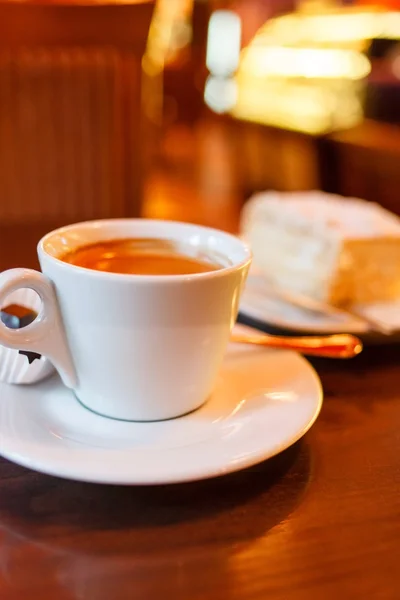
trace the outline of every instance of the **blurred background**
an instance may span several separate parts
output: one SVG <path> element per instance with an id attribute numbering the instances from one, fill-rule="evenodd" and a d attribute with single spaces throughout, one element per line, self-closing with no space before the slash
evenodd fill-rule
<path id="1" fill-rule="evenodd" d="M 0 0 L 0 224 L 40 222 L 45 228 L 84 219 L 118 216 L 136 216 L 193 221 L 236 231 L 241 207 L 255 191 L 271 189 L 285 191 L 316 189 L 373 200 L 400 215 L 400 0 L 339 2 L 332 0 L 125 0 L 119 2 L 84 0 Z"/>

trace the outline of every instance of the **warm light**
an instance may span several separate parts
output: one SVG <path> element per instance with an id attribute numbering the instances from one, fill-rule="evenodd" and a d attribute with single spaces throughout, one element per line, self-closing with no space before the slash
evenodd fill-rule
<path id="1" fill-rule="evenodd" d="M 328 12 L 324 14 L 303 14 L 299 12 L 269 21 L 256 35 L 253 43 L 262 43 L 266 38 L 278 40 L 282 44 L 291 43 L 334 43 L 362 41 L 375 38 L 400 39 L 400 12 L 385 12 L 378 10 L 364 10 L 348 8 L 345 12 Z"/>
<path id="2" fill-rule="evenodd" d="M 226 10 L 214 11 L 210 19 L 208 31 L 206 65 L 212 75 L 225 77 L 234 74 L 239 64 L 241 44 L 241 20 L 234 12 Z"/>
<path id="3" fill-rule="evenodd" d="M 383 23 L 381 37 L 384 37 L 388 39 L 400 39 L 400 12 L 394 12 L 390 13 L 385 13 Z"/>
<path id="4" fill-rule="evenodd" d="M 235 78 L 237 85 L 237 102 L 230 112 L 237 118 L 314 134 L 320 134 L 356 125 L 363 117 L 363 93 L 366 79 L 371 71 L 371 63 L 367 54 L 372 40 L 377 38 L 400 39 L 400 12 L 386 12 L 382 9 L 328 6 L 325 1 L 322 8 L 303 4 L 296 12 L 270 20 L 260 29 L 247 48 L 243 50 Z M 400 79 L 400 61 L 393 56 L 392 71 Z"/>
<path id="5" fill-rule="evenodd" d="M 237 101 L 237 84 L 235 80 L 231 78 L 221 78 L 210 76 L 206 83 L 204 95 L 204 99 L 206 103 L 214 112 L 222 114 L 231 110 L 235 105 Z"/>
<path id="6" fill-rule="evenodd" d="M 161 68 L 166 64 L 173 61 L 178 51 L 190 43 L 192 33 L 190 21 L 193 5 L 193 0 L 157 0 L 152 22 L 150 29 L 146 53 L 146 60 Z"/>
<path id="7" fill-rule="evenodd" d="M 244 54 L 241 69 L 249 75 L 262 77 L 267 76 L 315 78 L 334 79 L 361 79 L 368 75 L 371 67 L 368 58 L 360 53 L 350 50 L 277 47 L 259 47 L 255 46 L 247 49 Z"/>
<path id="8" fill-rule="evenodd" d="M 235 117 L 246 120 L 314 134 L 320 134 L 339 128 L 353 127 L 362 117 L 362 106 L 357 87 L 349 87 L 341 84 L 333 85 L 310 86 L 304 83 L 287 80 L 277 81 L 269 81 L 255 80 L 245 85 L 238 81 L 238 99 L 235 106 L 231 112 Z"/>

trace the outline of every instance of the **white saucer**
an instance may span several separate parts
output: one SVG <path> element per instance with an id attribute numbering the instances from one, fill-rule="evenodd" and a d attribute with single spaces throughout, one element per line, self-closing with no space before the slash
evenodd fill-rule
<path id="1" fill-rule="evenodd" d="M 273 456 L 297 441 L 311 427 L 318 415 L 322 402 L 322 389 L 317 375 L 305 359 L 292 352 L 276 351 L 232 345 L 227 353 L 216 390 L 207 403 L 194 413 L 169 421 L 150 423 L 132 423 L 116 421 L 99 416 L 84 408 L 62 384 L 57 376 L 33 386 L 24 387 L 0 384 L 0 455 L 29 468 L 49 474 L 70 479 L 101 483 L 132 485 L 137 484 L 162 484 L 202 479 L 221 475 L 248 467 Z"/>
<path id="2" fill-rule="evenodd" d="M 360 316 L 365 316 L 392 328 L 394 334 L 388 335 L 371 332 L 366 322 L 346 315 L 336 315 L 320 314 L 289 303 L 273 294 L 269 295 L 263 278 L 254 268 L 247 280 L 240 304 L 240 313 L 246 317 L 276 328 L 296 334 L 332 334 L 346 332 L 362 336 L 365 341 L 371 341 L 381 343 L 390 343 L 399 339 L 400 335 L 400 301 L 365 304 L 352 307 Z"/>

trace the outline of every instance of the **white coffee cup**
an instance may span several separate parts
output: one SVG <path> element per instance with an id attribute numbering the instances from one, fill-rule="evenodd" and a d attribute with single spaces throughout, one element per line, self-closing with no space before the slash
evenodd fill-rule
<path id="1" fill-rule="evenodd" d="M 38 252 L 42 273 L 25 269 L 13 269 L 0 274 L 0 306 L 11 292 L 21 288 L 31 288 L 38 293 L 42 301 L 42 308 L 36 320 L 24 329 L 10 330 L 0 320 L 0 343 L 11 348 L 34 351 L 47 356 L 58 370 L 65 385 L 71 388 L 84 406 L 102 415 L 118 419 L 146 421 L 173 418 L 199 408 L 212 392 L 238 310 L 240 296 L 251 261 L 251 253 L 244 243 L 234 236 L 223 232 L 191 224 L 141 219 L 119 219 L 80 223 L 59 229 L 48 234 L 39 242 Z M 103 272 L 75 266 L 58 259 L 69 250 L 98 241 L 119 238 L 155 238 L 172 240 L 190 249 L 204 251 L 223 265 L 221 269 L 189 275 L 134 275 Z"/>

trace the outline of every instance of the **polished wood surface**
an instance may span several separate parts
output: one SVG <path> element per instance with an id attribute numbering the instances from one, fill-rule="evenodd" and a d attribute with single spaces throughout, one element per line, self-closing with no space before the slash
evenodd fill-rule
<path id="1" fill-rule="evenodd" d="M 313 361 L 325 389 L 325 402 L 319 420 L 301 442 L 274 459 L 249 470 L 213 481 L 183 485 L 124 489 L 64 481 L 29 471 L 0 458 L 0 596 L 1 600 L 52 599 L 158 599 L 166 595 L 178 599 L 250 599 L 305 600 L 311 598 L 397 598 L 400 584 L 398 561 L 400 534 L 400 355 L 398 346 L 367 348 L 362 356 L 350 362 Z M 0 231 L 0 268 L 19 265 L 35 266 L 34 247 L 43 227 Z"/>
<path id="2" fill-rule="evenodd" d="M 399 554 L 400 530 L 400 346 L 368 347 L 363 354 L 352 362 L 313 360 L 325 391 L 325 401 L 318 421 L 299 443 L 277 457 L 251 469 L 216 480 L 172 486 L 122 488 L 71 482 L 39 474 L 0 459 L 0 600 L 116 600 L 173 598 L 177 600 L 277 600 L 398 599 L 400 587 Z M 233 229 L 237 220 L 237 202 L 220 183 L 218 205 L 218 186 L 196 171 L 192 173 L 201 184 L 195 195 L 190 196 L 190 176 L 164 178 L 162 169 L 149 182 L 146 215 L 162 217 L 179 216 Z M 0 226 L 0 268 L 36 265 L 35 242 L 45 231 L 46 225 Z M 217 171 L 217 138 L 205 145 Z"/>

